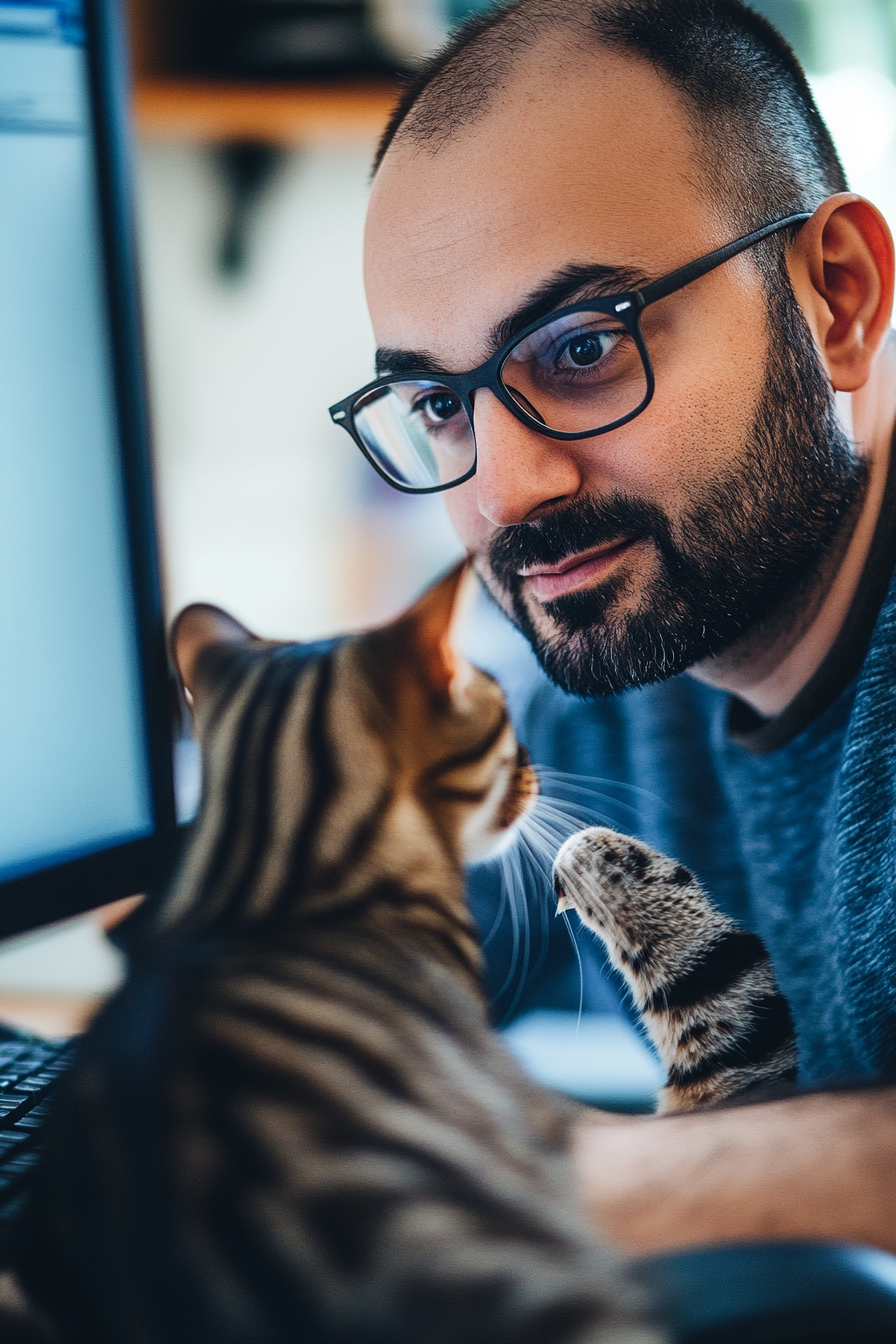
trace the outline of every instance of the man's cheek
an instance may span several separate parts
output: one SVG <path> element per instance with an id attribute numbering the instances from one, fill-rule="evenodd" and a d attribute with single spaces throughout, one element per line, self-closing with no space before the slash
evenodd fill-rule
<path id="1" fill-rule="evenodd" d="M 474 564 L 477 575 L 497 605 L 514 624 L 519 624 L 524 617 L 520 605 L 521 601 L 532 622 L 537 622 L 539 616 L 544 619 L 540 609 L 533 611 L 530 603 L 526 601 L 525 593 L 517 583 L 510 583 L 496 576 L 490 565 L 487 551 L 481 548 L 476 554 Z"/>
<path id="2" fill-rule="evenodd" d="M 483 515 L 479 508 L 476 481 L 474 477 L 462 485 L 445 492 L 443 496 L 449 519 L 460 540 L 468 552 L 476 552 L 481 551 L 497 530 Z"/>

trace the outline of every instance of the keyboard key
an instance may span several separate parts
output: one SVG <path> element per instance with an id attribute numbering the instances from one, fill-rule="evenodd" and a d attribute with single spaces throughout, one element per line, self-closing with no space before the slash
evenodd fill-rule
<path id="1" fill-rule="evenodd" d="M 39 1154 L 39 1149 L 33 1148 L 28 1151 L 15 1155 L 3 1161 L 2 1175 L 18 1176 L 30 1170 L 34 1165 Z"/>
<path id="2" fill-rule="evenodd" d="M 21 1091 L 17 1084 L 16 1088 L 2 1094 L 3 1101 L 12 1105 L 18 1105 L 24 1103 L 36 1104 L 36 1090 L 26 1089 Z"/>
<path id="3" fill-rule="evenodd" d="M 35 1108 L 21 1116 L 17 1119 L 11 1132 L 18 1130 L 37 1130 L 43 1127 L 46 1120 L 46 1111 L 39 1108 Z"/>
<path id="4" fill-rule="evenodd" d="M 40 1133 L 50 1107 L 49 1093 L 60 1076 L 71 1064 L 75 1053 L 76 1039 L 69 1040 L 12 1042 L 0 1042 L 0 1228 L 5 1227 L 23 1197 L 29 1183 L 28 1178 L 41 1152 Z"/>
<path id="5" fill-rule="evenodd" d="M 32 1140 L 33 1136 L 26 1131 L 11 1129 L 0 1132 L 0 1177 L 5 1167 L 7 1156 L 13 1154 L 15 1150 Z"/>
<path id="6" fill-rule="evenodd" d="M 18 1070 L 5 1075 L 0 1080 L 0 1095 L 3 1095 L 6 1091 L 15 1087 L 19 1079 L 22 1075 L 22 1071 Z"/>
<path id="7" fill-rule="evenodd" d="M 36 1093 L 44 1091 L 50 1086 L 53 1080 L 49 1082 L 43 1081 L 39 1081 L 39 1076 L 34 1074 L 28 1074 L 20 1079 L 16 1085 L 16 1090 L 20 1092 Z"/>

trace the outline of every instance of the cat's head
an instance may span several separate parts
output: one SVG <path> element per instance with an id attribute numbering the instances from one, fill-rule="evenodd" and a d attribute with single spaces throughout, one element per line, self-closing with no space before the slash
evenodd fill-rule
<path id="1" fill-rule="evenodd" d="M 186 608 L 174 624 L 171 649 L 192 708 L 204 759 L 203 797 L 196 843 L 222 852 L 216 861 L 223 870 L 242 869 L 244 890 L 253 863 L 257 901 L 283 881 L 288 863 L 301 867 L 304 881 L 333 884 L 350 861 L 361 871 L 393 869 L 397 881 L 424 881 L 439 852 L 449 866 L 483 858 L 495 850 L 535 799 L 538 785 L 524 749 L 517 744 L 498 683 L 470 663 L 455 640 L 459 615 L 475 581 L 469 568 L 462 564 L 438 582 L 404 615 L 388 625 L 323 645 L 304 646 L 260 640 L 220 609 L 203 605 Z"/>

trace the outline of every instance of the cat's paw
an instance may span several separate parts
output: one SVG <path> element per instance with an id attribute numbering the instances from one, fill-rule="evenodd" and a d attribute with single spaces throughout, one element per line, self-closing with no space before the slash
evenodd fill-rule
<path id="1" fill-rule="evenodd" d="M 750 1086 L 792 1077 L 796 1062 L 795 1036 L 788 1006 L 778 988 L 765 947 L 757 937 L 741 929 L 712 903 L 692 874 L 680 864 L 639 841 L 599 826 L 574 834 L 562 847 L 552 868 L 559 911 L 575 909 L 582 921 L 605 942 L 610 960 L 625 978 L 646 1028 L 668 1072 L 668 1083 L 659 1096 L 661 1111 L 685 1110 L 717 1102 Z"/>
<path id="2" fill-rule="evenodd" d="M 680 864 L 639 841 L 604 827 L 592 827 L 574 834 L 563 844 L 552 867 L 559 912 L 573 907 L 585 924 L 605 939 L 614 964 L 629 979 L 639 1007 L 681 967 L 690 962 L 698 948 L 713 943 L 735 925 L 712 904 L 692 874 Z"/>

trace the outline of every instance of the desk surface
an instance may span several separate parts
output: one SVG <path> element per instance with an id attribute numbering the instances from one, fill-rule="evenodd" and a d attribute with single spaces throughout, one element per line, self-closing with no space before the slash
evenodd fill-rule
<path id="1" fill-rule="evenodd" d="M 0 993 L 0 1022 L 47 1037 L 68 1036 L 82 1032 L 103 1002 L 103 996 L 76 994 L 41 994 L 5 991 Z"/>

